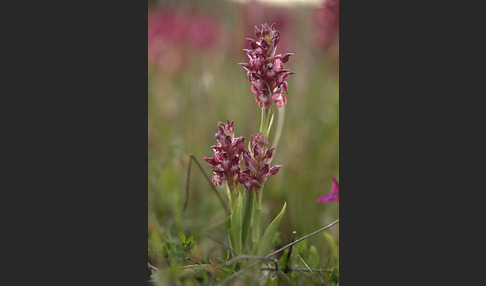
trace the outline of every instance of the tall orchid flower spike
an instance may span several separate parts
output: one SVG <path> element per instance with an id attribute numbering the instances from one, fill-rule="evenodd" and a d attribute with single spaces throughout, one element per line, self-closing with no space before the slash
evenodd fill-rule
<path id="1" fill-rule="evenodd" d="M 248 79 L 252 84 L 252 90 L 255 94 L 255 99 L 259 106 L 268 109 L 274 102 L 280 109 L 287 103 L 287 99 L 283 94 L 284 90 L 288 95 L 288 85 L 286 81 L 292 73 L 288 69 L 284 69 L 283 64 L 287 62 L 293 53 L 277 54 L 276 56 L 277 45 L 279 41 L 279 31 L 275 29 L 275 22 L 270 27 L 265 23 L 260 31 L 255 25 L 255 31 L 256 39 L 246 38 L 250 43 L 250 49 L 244 49 L 250 59 L 248 63 L 239 63 L 247 72 Z"/>
<path id="2" fill-rule="evenodd" d="M 332 181 L 332 189 L 331 193 L 325 195 L 319 198 L 318 198 L 317 202 L 320 203 L 325 203 L 335 201 L 333 202 L 339 203 L 339 183 L 333 176 Z"/>
<path id="3" fill-rule="evenodd" d="M 227 121 L 227 123 L 218 122 L 218 131 L 215 135 L 218 145 L 211 146 L 214 152 L 213 158 L 204 158 L 204 160 L 212 166 L 214 175 L 212 180 L 215 185 L 221 185 L 224 179 L 227 180 L 229 186 L 232 186 L 238 183 L 238 178 L 241 171 L 239 166 L 242 159 L 242 153 L 244 149 L 244 137 L 234 137 L 234 123 Z"/>

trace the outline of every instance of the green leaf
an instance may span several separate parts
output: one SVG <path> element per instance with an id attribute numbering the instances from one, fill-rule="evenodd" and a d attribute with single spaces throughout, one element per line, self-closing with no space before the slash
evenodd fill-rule
<path id="1" fill-rule="evenodd" d="M 317 249 L 314 245 L 311 245 L 309 249 L 306 262 L 310 268 L 318 268 L 320 258 L 319 257 L 319 253 Z"/>
<path id="2" fill-rule="evenodd" d="M 243 199 L 240 193 L 239 193 L 236 201 L 235 204 L 231 218 L 231 228 L 233 232 L 234 245 L 234 249 L 238 254 L 242 253 L 243 248 L 242 243 L 242 217 Z"/>
<path id="3" fill-rule="evenodd" d="M 339 283 L 339 268 L 337 267 L 338 268 L 333 268 L 330 275 L 330 280 L 335 283 Z"/>
<path id="4" fill-rule="evenodd" d="M 277 274 L 277 285 L 279 286 L 283 286 L 292 285 L 291 281 L 289 279 L 286 274 L 283 273 L 279 271 Z"/>
<path id="5" fill-rule="evenodd" d="M 194 241 L 194 236 L 192 235 L 187 239 L 186 243 L 188 244 Z"/>
<path id="6" fill-rule="evenodd" d="M 166 242 L 163 242 L 162 245 L 162 255 L 166 258 L 168 258 L 170 254 L 170 252 Z"/>
<path id="7" fill-rule="evenodd" d="M 231 249 L 235 250 L 234 234 L 233 229 L 230 223 L 229 234 L 229 241 Z M 229 259 L 229 252 L 228 255 L 227 259 Z"/>
<path id="8" fill-rule="evenodd" d="M 277 284 L 276 277 L 271 275 L 267 275 L 267 279 L 265 280 L 265 284 L 263 285 L 268 286 L 275 286 L 273 285 L 277 286 Z"/>
<path id="9" fill-rule="evenodd" d="M 274 245 L 277 245 L 281 243 L 282 242 L 280 236 L 280 232 L 277 231 L 272 241 L 273 246 Z"/>
<path id="10" fill-rule="evenodd" d="M 189 251 L 191 248 L 192 250 L 192 248 L 194 241 L 194 236 L 192 235 L 188 238 L 187 239 L 185 245 L 185 251 Z"/>
<path id="11" fill-rule="evenodd" d="M 262 192 L 258 192 L 260 193 L 254 195 L 253 206 L 252 219 L 253 223 L 252 228 L 252 236 L 253 248 L 253 252 L 255 252 L 261 240 L 261 200 Z"/>
<path id="12" fill-rule="evenodd" d="M 258 256 L 262 256 L 267 255 L 272 245 L 272 242 L 278 229 L 278 227 L 285 212 L 286 208 L 286 203 L 284 203 L 284 205 L 281 211 L 268 227 L 263 236 L 259 244 L 256 252 Z"/>
<path id="13" fill-rule="evenodd" d="M 184 234 L 183 233 L 179 233 L 179 237 L 182 244 L 185 244 L 186 240 L 186 238 Z"/>
<path id="14" fill-rule="evenodd" d="M 254 195 L 252 191 L 250 194 L 244 192 L 243 205 L 242 229 L 242 246 L 244 249 L 249 235 L 252 218 L 253 198 Z"/>
<path id="15" fill-rule="evenodd" d="M 335 239 L 332 235 L 332 234 L 326 231 L 323 232 L 324 237 L 328 243 L 329 247 L 330 247 L 331 251 L 333 257 L 339 258 L 339 247 Z"/>

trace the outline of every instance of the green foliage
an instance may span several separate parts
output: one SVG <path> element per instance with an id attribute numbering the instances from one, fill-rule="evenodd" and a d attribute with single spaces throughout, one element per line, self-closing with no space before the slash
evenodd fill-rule
<path id="1" fill-rule="evenodd" d="M 286 209 L 286 203 L 284 203 L 284 205 L 281 211 L 268 227 L 263 236 L 260 242 L 257 247 L 256 252 L 257 255 L 262 256 L 267 255 L 272 245 L 272 243 L 277 232 L 279 224 L 282 219 Z"/>
<path id="2" fill-rule="evenodd" d="M 243 253 L 242 232 L 242 218 L 243 212 L 242 214 L 243 206 L 243 198 L 241 194 L 242 193 L 239 193 L 234 207 L 232 212 L 231 219 L 231 226 L 230 230 L 233 234 L 233 243 L 232 248 L 239 254 Z"/>
<path id="3" fill-rule="evenodd" d="M 332 257 L 336 259 L 339 259 L 339 247 L 336 240 L 328 231 L 324 231 L 323 234 L 324 237 L 328 244 L 329 248 L 330 248 Z"/>
<path id="4" fill-rule="evenodd" d="M 246 244 L 251 230 L 252 215 L 252 212 L 254 205 L 253 201 L 254 193 L 252 193 L 248 194 L 245 190 L 243 193 L 243 204 L 242 225 L 242 244 L 244 248 Z"/>
<path id="5" fill-rule="evenodd" d="M 184 233 L 179 233 L 179 242 L 172 242 L 171 238 L 161 243 L 162 255 L 170 265 L 171 262 L 181 263 L 185 263 L 190 252 L 194 246 L 194 238 L 195 237 L 191 236 L 186 240 Z"/>

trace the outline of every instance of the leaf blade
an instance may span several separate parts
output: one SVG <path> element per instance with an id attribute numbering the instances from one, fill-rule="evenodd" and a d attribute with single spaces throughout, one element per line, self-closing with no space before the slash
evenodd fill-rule
<path id="1" fill-rule="evenodd" d="M 270 248 L 272 244 L 273 239 L 278 229 L 278 227 L 281 221 L 286 209 L 286 203 L 284 203 L 284 205 L 281 211 L 275 218 L 269 226 L 265 232 L 257 248 L 257 252 L 256 252 L 258 256 L 262 256 L 266 255 Z"/>
<path id="2" fill-rule="evenodd" d="M 242 253 L 242 212 L 243 202 L 241 194 L 238 194 L 237 200 L 236 200 L 231 218 L 231 229 L 233 232 L 234 245 L 234 249 L 238 254 Z"/>

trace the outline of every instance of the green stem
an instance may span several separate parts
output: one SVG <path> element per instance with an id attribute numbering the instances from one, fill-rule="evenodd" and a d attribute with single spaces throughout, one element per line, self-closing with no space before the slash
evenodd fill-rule
<path id="1" fill-rule="evenodd" d="M 270 115 L 269 117 L 270 109 L 270 108 L 266 109 L 265 110 L 265 125 L 264 134 L 267 134 L 268 133 L 269 123 Z M 268 138 L 268 135 L 265 136 Z"/>
<path id="2" fill-rule="evenodd" d="M 269 129 L 270 117 L 271 119 L 270 112 L 270 108 L 272 107 L 267 108 L 263 107 L 262 109 L 260 125 L 259 133 L 264 134 L 266 134 L 267 139 L 268 137 Z"/>
<path id="3" fill-rule="evenodd" d="M 228 198 L 229 202 L 229 206 L 232 211 L 233 208 L 232 198 L 231 195 L 231 191 L 229 187 L 227 181 L 225 184 L 225 188 Z"/>
<path id="4" fill-rule="evenodd" d="M 263 131 L 264 120 L 265 112 L 265 108 L 263 107 L 260 109 L 262 110 L 261 114 L 261 118 L 260 125 L 259 133 L 262 133 Z"/>
<path id="5" fill-rule="evenodd" d="M 275 140 L 273 146 L 273 147 L 277 147 L 278 143 L 280 139 L 283 127 L 284 120 L 285 116 L 285 106 L 281 108 L 278 108 L 278 116 L 277 129 L 275 135 Z"/>

